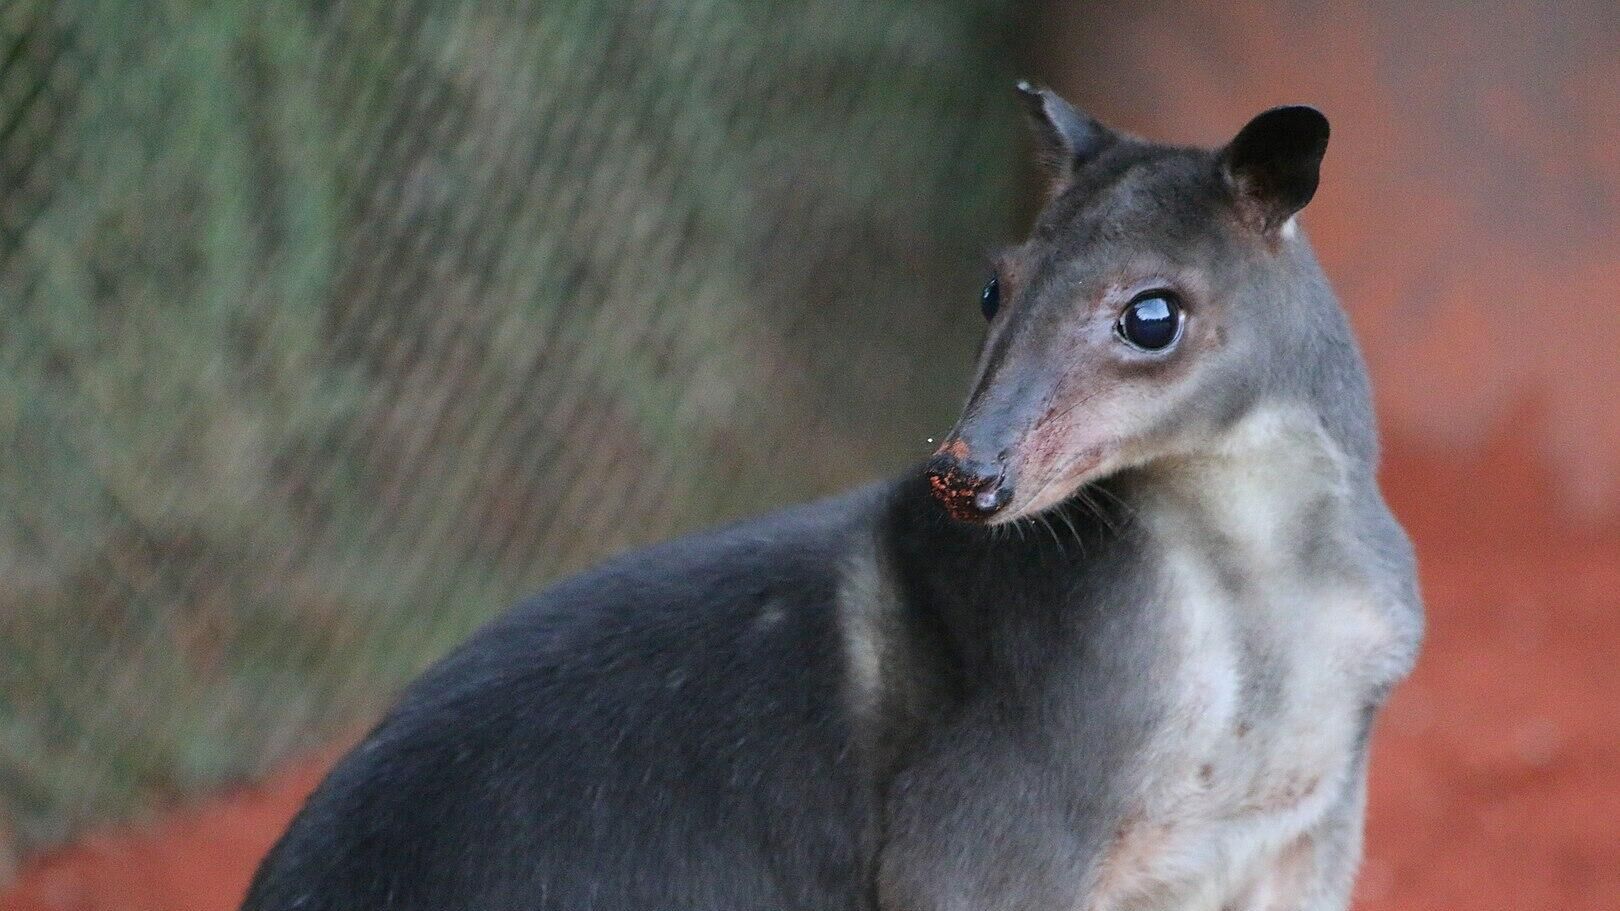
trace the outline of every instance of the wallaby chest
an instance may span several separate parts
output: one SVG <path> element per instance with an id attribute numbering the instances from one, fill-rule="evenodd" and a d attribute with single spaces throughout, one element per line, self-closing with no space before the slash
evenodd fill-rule
<path id="1" fill-rule="evenodd" d="M 1233 435 L 1231 451 L 1181 467 L 1142 498 L 1142 515 L 1155 565 L 1148 588 L 1165 647 L 1159 671 L 1158 720 L 1143 748 L 1113 841 L 1098 867 L 1090 908 L 1175 898 L 1178 908 L 1222 907 L 1345 799 L 1358 782 L 1369 712 L 1385 687 L 1404 669 L 1409 648 L 1374 564 L 1363 557 L 1340 458 L 1314 424 L 1278 414 L 1261 414 Z"/>

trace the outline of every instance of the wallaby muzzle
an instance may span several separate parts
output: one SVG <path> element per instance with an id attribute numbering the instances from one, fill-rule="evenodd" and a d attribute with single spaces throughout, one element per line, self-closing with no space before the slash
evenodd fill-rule
<path id="1" fill-rule="evenodd" d="M 984 523 L 992 521 L 1014 501 L 1019 471 L 1017 456 L 1031 423 L 1025 415 L 1029 410 L 1021 400 L 1029 390 L 1025 384 L 991 383 L 980 389 L 956 426 L 925 467 L 933 495 L 957 521 Z"/>
<path id="2" fill-rule="evenodd" d="M 1050 367 L 1052 359 L 1013 345 L 998 345 L 993 351 L 958 421 L 926 466 L 932 493 L 955 520 L 989 524 L 1013 505 L 1024 474 L 1031 437 L 1056 390 L 1060 377 Z"/>
<path id="3" fill-rule="evenodd" d="M 971 458 L 965 455 L 969 448 L 959 440 L 952 440 L 937 451 L 926 468 L 933 495 L 942 503 L 953 518 L 963 521 L 982 522 L 991 518 L 1012 500 L 1013 487 L 1006 479 L 1004 466 Z"/>

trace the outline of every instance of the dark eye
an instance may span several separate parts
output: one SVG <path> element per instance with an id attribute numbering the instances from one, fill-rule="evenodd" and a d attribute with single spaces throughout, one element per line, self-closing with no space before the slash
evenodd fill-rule
<path id="1" fill-rule="evenodd" d="M 1179 338 L 1183 316 L 1182 309 L 1173 294 L 1163 291 L 1152 291 L 1140 295 L 1129 304 L 1116 323 L 1116 331 L 1126 342 L 1139 349 L 1150 351 L 1164 350 Z"/>
<path id="2" fill-rule="evenodd" d="M 1000 300 L 999 289 L 999 279 L 998 275 L 992 275 L 983 288 L 981 295 L 981 309 L 986 321 L 993 319 L 999 309 Z"/>

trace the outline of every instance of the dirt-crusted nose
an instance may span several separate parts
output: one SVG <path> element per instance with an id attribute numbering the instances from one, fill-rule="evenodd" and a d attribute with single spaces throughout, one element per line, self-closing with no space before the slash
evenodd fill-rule
<path id="1" fill-rule="evenodd" d="M 954 519 L 969 522 L 984 522 L 1001 510 L 1012 499 L 1012 486 L 1006 483 L 1002 467 L 971 458 L 968 447 L 959 441 L 949 441 L 934 454 L 926 469 L 932 492 Z"/>

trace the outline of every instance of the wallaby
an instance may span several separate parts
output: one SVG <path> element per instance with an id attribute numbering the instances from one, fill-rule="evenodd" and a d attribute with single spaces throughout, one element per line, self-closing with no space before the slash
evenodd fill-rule
<path id="1" fill-rule="evenodd" d="M 979 302 L 989 322 L 968 403 L 942 447 L 919 469 L 846 495 L 627 555 L 558 585 L 496 620 L 415 682 L 389 716 L 329 775 L 264 862 L 245 899 L 249 911 L 541 911 L 1109 911 L 1113 909 L 1315 911 L 1346 908 L 1361 848 L 1369 728 L 1390 687 L 1411 668 L 1422 630 L 1412 551 L 1375 485 L 1376 444 L 1368 380 L 1346 320 L 1295 217 L 1315 193 L 1329 125 L 1312 107 L 1278 107 L 1258 115 L 1218 151 L 1155 144 L 1108 129 L 1049 91 L 1021 84 L 1052 186 L 1029 239 L 1003 254 Z"/>

